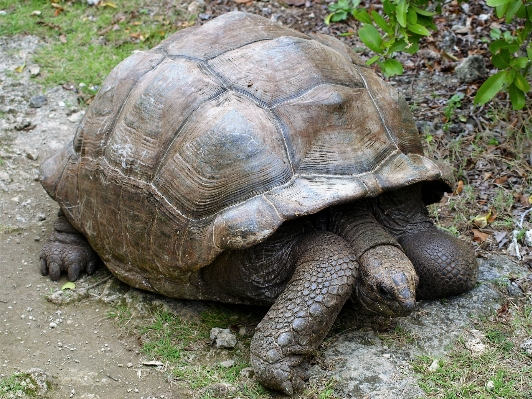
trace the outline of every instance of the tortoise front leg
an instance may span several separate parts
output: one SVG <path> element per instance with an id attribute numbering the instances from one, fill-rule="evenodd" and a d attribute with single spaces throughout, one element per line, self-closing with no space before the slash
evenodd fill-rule
<path id="1" fill-rule="evenodd" d="M 355 255 L 345 240 L 329 232 L 320 231 L 306 234 L 294 248 L 293 259 L 296 263 L 296 269 L 286 288 L 279 296 L 257 328 L 251 343 L 251 363 L 258 379 L 264 386 L 292 395 L 294 391 L 302 390 L 306 384 L 302 381 L 307 379 L 305 367 L 306 359 L 314 352 L 324 339 L 340 310 L 353 291 L 357 274 L 357 264 Z"/>

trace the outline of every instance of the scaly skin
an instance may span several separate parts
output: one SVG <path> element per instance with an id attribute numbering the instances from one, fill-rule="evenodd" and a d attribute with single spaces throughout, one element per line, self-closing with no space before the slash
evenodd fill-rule
<path id="1" fill-rule="evenodd" d="M 49 275 L 52 281 L 58 281 L 62 271 L 66 271 L 70 281 L 75 281 L 83 270 L 89 275 L 95 272 L 99 260 L 98 256 L 90 246 L 85 237 L 75 230 L 73 226 L 67 220 L 62 211 L 59 211 L 58 218 L 54 224 L 54 230 L 48 240 L 44 245 L 40 254 L 40 270 L 42 275 Z"/>
<path id="2" fill-rule="evenodd" d="M 478 265 L 473 251 L 465 244 L 456 238 L 436 228 L 429 216 L 421 195 L 422 182 L 390 193 L 383 194 L 372 201 L 371 206 L 377 220 L 389 233 L 395 237 L 402 247 L 405 253 L 412 262 L 419 278 L 419 285 L 416 293 L 417 299 L 429 299 L 442 298 L 463 293 L 473 288 L 476 283 L 478 275 Z"/>
<path id="3" fill-rule="evenodd" d="M 321 231 L 306 235 L 298 243 L 296 254 L 296 269 L 286 288 L 279 296 L 257 328 L 251 343 L 251 363 L 260 382 L 267 387 L 282 391 L 289 395 L 304 388 L 306 378 L 305 361 L 317 348 L 322 342 L 345 302 L 350 297 L 355 283 L 357 266 L 355 254 L 345 240 L 331 233 Z"/>

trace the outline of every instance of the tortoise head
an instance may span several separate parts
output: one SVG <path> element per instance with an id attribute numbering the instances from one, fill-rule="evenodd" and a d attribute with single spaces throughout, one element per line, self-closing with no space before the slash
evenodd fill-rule
<path id="1" fill-rule="evenodd" d="M 360 268 L 359 279 L 354 292 L 359 302 L 370 311 L 389 316 L 407 316 L 416 306 L 416 291 L 419 279 L 412 264 L 406 256 L 399 248 L 389 245 L 384 245 L 369 249 L 359 258 Z"/>

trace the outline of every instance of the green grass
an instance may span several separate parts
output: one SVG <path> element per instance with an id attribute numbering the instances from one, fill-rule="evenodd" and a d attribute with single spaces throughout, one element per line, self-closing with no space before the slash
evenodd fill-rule
<path id="1" fill-rule="evenodd" d="M 23 373 L 17 373 L 8 377 L 0 378 L 0 398 L 10 398 L 33 397 L 37 397 L 37 388 L 36 384 L 31 375 Z"/>
<path id="2" fill-rule="evenodd" d="M 418 374 L 420 387 L 426 392 L 428 398 L 438 398 L 447 399 L 468 398 L 489 399 L 496 398 L 515 399 L 532 397 L 532 360 L 520 349 L 519 344 L 530 337 L 532 326 L 532 307 L 523 302 L 509 305 L 507 312 L 501 316 L 496 314 L 477 322 L 475 326 L 483 335 L 482 342 L 487 346 L 484 352 L 473 354 L 465 345 L 465 338 L 459 340 L 451 351 L 442 359 L 438 359 L 439 368 L 432 372 L 428 369 L 435 359 L 428 356 L 421 356 L 413 364 L 414 369 Z"/>
<path id="3" fill-rule="evenodd" d="M 84 1 L 55 1 L 62 8 L 54 7 L 49 0 L 0 0 L 0 10 L 4 10 L 7 14 L 0 16 L 0 36 L 10 36 L 18 34 L 38 35 L 49 44 L 40 48 L 32 60 L 42 68 L 38 79 L 44 86 L 52 86 L 60 84 L 71 84 L 80 89 L 88 98 L 96 93 L 97 89 L 114 66 L 137 50 L 144 50 L 152 47 L 180 27 L 186 26 L 186 22 L 175 7 L 169 11 L 150 8 L 150 3 L 143 0 L 132 0 L 125 2 L 115 2 L 116 8 L 110 6 L 98 7 L 91 7 Z M 41 15 L 35 15 L 34 11 L 39 11 Z"/>

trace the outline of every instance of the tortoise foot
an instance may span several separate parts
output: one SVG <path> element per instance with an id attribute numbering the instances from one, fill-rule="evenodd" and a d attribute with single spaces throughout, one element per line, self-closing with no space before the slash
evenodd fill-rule
<path id="1" fill-rule="evenodd" d="M 453 236 L 437 229 L 433 225 L 432 228 L 401 236 L 400 242 L 406 254 L 412 262 L 419 277 L 419 284 L 415 295 L 419 299 L 436 299 L 461 294 L 473 288 L 477 282 L 478 272 L 478 265 L 473 250 L 464 243 Z"/>
<path id="2" fill-rule="evenodd" d="M 54 230 L 49 239 L 44 245 L 40 254 L 40 268 L 42 276 L 49 275 L 52 281 L 58 281 L 62 272 L 66 272 L 69 280 L 75 281 L 83 270 L 88 274 L 92 274 L 97 268 L 99 258 L 95 252 L 90 246 L 85 237 L 75 230 L 73 226 L 69 223 L 65 216 L 60 213 L 57 220 L 54 225 Z"/>
<path id="3" fill-rule="evenodd" d="M 297 392 L 303 391 L 306 385 L 305 381 L 309 379 L 308 364 L 305 357 L 294 355 L 289 357 L 279 358 L 282 355 L 274 349 L 268 352 L 267 360 L 254 355 L 251 356 L 251 363 L 254 370 L 259 379 L 263 384 L 272 389 L 281 391 L 290 396 Z"/>

